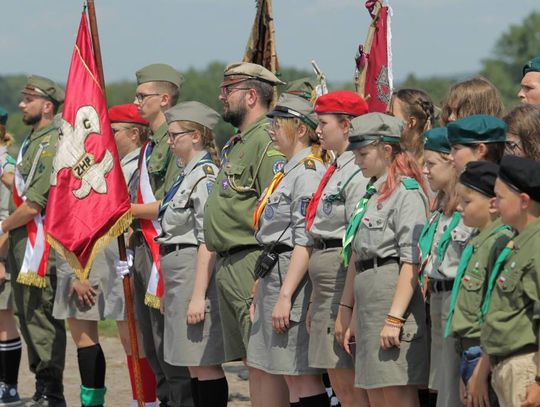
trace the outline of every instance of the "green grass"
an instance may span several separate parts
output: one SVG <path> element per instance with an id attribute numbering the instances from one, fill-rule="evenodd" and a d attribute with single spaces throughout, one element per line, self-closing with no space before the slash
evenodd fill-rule
<path id="1" fill-rule="evenodd" d="M 103 321 L 99 321 L 98 326 L 100 336 L 111 337 L 118 337 L 118 334 L 116 321 L 109 320 L 105 320 Z"/>

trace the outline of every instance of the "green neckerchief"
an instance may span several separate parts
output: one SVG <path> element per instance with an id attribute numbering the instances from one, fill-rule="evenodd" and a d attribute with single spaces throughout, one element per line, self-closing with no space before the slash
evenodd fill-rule
<path id="1" fill-rule="evenodd" d="M 447 228 L 442 235 L 438 245 L 437 252 L 437 257 L 439 264 L 443 261 L 446 252 L 451 239 L 451 233 L 459 223 L 461 219 L 461 213 L 457 211 L 453 213 L 453 214 L 449 224 Z"/>
<path id="2" fill-rule="evenodd" d="M 376 193 L 376 188 L 371 181 L 367 186 L 365 195 L 362 198 L 357 204 L 352 216 L 347 226 L 346 232 L 343 238 L 343 248 L 341 253 L 343 260 L 344 266 L 347 267 L 349 263 L 352 251 L 351 244 L 364 214 L 366 210 L 369 199 Z"/>
<path id="3" fill-rule="evenodd" d="M 474 252 L 474 247 L 472 239 L 467 245 L 462 254 L 461 260 L 458 269 L 454 282 L 451 297 L 448 317 L 445 329 L 445 337 L 448 337 L 451 328 L 453 316 L 462 279 L 472 256 Z M 510 228 L 506 225 L 501 225 L 493 230 L 486 238 L 487 239 L 492 236 L 504 230 L 509 230 Z"/>
<path id="4" fill-rule="evenodd" d="M 361 170 L 362 169 L 358 169 L 352 174 L 338 191 L 337 193 L 328 195 L 324 200 L 328 202 L 334 202 L 338 201 L 342 202 L 346 200 L 345 199 L 343 195 L 343 192 L 348 185 L 351 181 Z"/>
<path id="5" fill-rule="evenodd" d="M 431 213 L 430 219 L 425 225 L 420 235 L 418 243 L 420 263 L 419 271 L 421 277 L 423 275 L 423 271 L 428 261 L 433 243 L 434 236 L 442 213 L 439 209 Z M 424 279 L 420 277 L 421 281 Z"/>
<path id="6" fill-rule="evenodd" d="M 497 258 L 490 275 L 489 276 L 488 286 L 481 309 L 481 319 L 483 322 L 485 316 L 489 310 L 489 306 L 490 300 L 496 281 L 499 276 L 502 266 L 505 262 L 507 258 L 511 253 L 513 249 L 514 245 L 514 241 L 510 240 L 502 251 Z"/>

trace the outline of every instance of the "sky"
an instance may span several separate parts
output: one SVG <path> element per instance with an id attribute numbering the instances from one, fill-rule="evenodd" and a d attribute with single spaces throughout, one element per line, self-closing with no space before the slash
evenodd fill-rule
<path id="1" fill-rule="evenodd" d="M 255 0 L 95 0 L 106 82 L 121 80 L 134 80 L 134 72 L 147 64 L 161 62 L 170 64 L 181 71 L 191 68 L 203 68 L 212 61 L 235 62 L 242 58 L 255 13 Z M 410 72 L 422 78 L 437 75 L 473 73 L 480 69 L 482 59 L 493 56 L 495 41 L 513 24 L 518 24 L 533 11 L 540 11 L 540 1 L 533 0 L 390 0 L 393 11 L 392 30 L 394 79 L 403 80 Z M 354 74 L 354 59 L 359 43 L 364 43 L 370 18 L 362 0 L 273 0 L 278 58 L 282 66 L 311 70 L 311 59 L 317 60 L 330 82 L 351 81 Z M 61 82 L 66 80 L 83 4 L 83 0 L 3 0 L 0 27 L 0 74 L 39 74 Z"/>

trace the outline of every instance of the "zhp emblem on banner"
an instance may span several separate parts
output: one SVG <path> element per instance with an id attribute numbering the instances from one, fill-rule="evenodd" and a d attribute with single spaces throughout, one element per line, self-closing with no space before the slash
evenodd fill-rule
<path id="1" fill-rule="evenodd" d="M 377 90 L 377 95 L 378 99 L 387 104 L 390 102 L 391 97 L 390 82 L 389 84 L 388 70 L 387 66 L 383 65 L 380 70 L 376 80 Z"/>
<path id="2" fill-rule="evenodd" d="M 90 106 L 83 106 L 77 111 L 74 126 L 62 118 L 57 118 L 55 123 L 60 135 L 56 155 L 53 164 L 53 170 L 51 176 L 51 185 L 57 185 L 57 173 L 64 168 L 71 168 L 74 177 L 81 180 L 81 186 L 72 193 L 79 199 L 83 199 L 90 194 L 91 190 L 101 194 L 107 193 L 107 185 L 105 177 L 113 168 L 113 156 L 109 150 L 106 151 L 101 162 L 95 162 L 94 156 L 85 150 L 85 140 L 91 134 L 100 134 L 101 128 L 99 117 L 94 107 Z"/>

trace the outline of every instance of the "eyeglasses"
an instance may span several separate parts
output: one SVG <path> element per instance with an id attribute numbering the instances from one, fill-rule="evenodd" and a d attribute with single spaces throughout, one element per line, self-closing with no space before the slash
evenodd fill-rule
<path id="1" fill-rule="evenodd" d="M 514 155 L 518 155 L 519 151 L 522 150 L 522 146 L 520 141 L 506 141 L 505 144 L 505 151 L 507 154 Z"/>
<path id="2" fill-rule="evenodd" d="M 185 135 L 194 132 L 194 130 L 189 131 L 173 132 L 168 131 L 168 136 L 169 140 L 174 141 L 177 137 Z"/>
<path id="3" fill-rule="evenodd" d="M 273 133 L 277 132 L 281 127 L 279 121 L 275 118 L 270 121 L 268 130 Z"/>
<path id="4" fill-rule="evenodd" d="M 241 90 L 249 90 L 253 88 L 244 88 L 237 87 L 235 88 L 231 87 L 232 85 L 228 86 L 224 86 L 220 88 L 220 95 L 226 98 L 228 98 L 234 91 Z"/>
<path id="5" fill-rule="evenodd" d="M 123 127 L 119 128 L 112 128 L 112 132 L 114 136 L 115 135 L 120 132 L 125 130 L 129 130 L 133 128 L 134 127 Z"/>
<path id="6" fill-rule="evenodd" d="M 161 94 L 157 93 L 136 93 L 135 96 L 136 100 L 140 103 L 142 103 L 143 102 L 145 98 L 153 96 L 158 96 Z"/>

